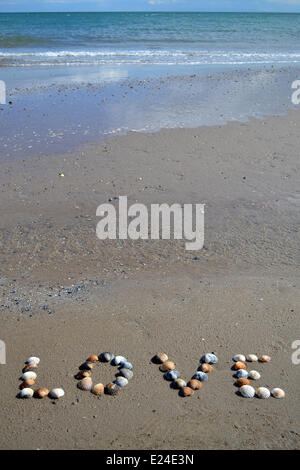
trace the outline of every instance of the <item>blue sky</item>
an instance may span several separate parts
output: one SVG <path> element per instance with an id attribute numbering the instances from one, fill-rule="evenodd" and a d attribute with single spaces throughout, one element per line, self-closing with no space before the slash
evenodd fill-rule
<path id="1" fill-rule="evenodd" d="M 300 12 L 300 0 L 0 0 L 0 12 L 15 11 L 275 11 Z"/>

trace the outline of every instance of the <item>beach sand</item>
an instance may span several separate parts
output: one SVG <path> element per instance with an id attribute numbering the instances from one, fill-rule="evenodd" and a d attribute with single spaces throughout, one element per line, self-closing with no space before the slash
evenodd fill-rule
<path id="1" fill-rule="evenodd" d="M 21 159 L 0 163 L 1 213 L 1 337 L 7 347 L 7 365 L 0 365 L 1 390 L 0 399 L 0 449 L 300 449 L 299 367 L 291 362 L 292 342 L 300 338 L 299 315 L 299 182 L 300 114 L 294 111 L 284 116 L 223 126 L 165 130 L 152 134 L 132 133 L 89 145 L 72 154 Z M 128 195 L 128 203 L 205 203 L 205 246 L 199 252 L 185 251 L 184 241 L 100 241 L 95 235 L 97 206 L 105 202 L 117 203 L 120 195 Z M 134 376 L 127 387 L 116 397 L 97 397 L 77 389 L 74 377 L 79 365 L 92 353 L 100 354 L 103 350 L 125 355 L 133 364 Z M 215 351 L 220 362 L 203 387 L 190 398 L 180 398 L 150 359 L 158 351 L 166 352 L 187 380 L 196 371 L 202 353 Z M 262 377 L 254 386 L 281 387 L 287 392 L 284 400 L 245 399 L 238 396 L 232 369 L 232 356 L 238 353 L 270 354 L 273 358 L 270 364 L 250 364 L 248 368 L 260 370 Z M 32 354 L 41 358 L 36 386 L 63 387 L 66 395 L 60 400 L 20 400 L 16 398 L 23 363 Z M 115 368 L 98 363 L 93 372 L 94 381 L 106 384 L 114 378 Z"/>

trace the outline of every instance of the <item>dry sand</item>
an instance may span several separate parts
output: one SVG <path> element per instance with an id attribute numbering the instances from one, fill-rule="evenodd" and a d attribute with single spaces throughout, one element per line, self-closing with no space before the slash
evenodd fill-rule
<path id="1" fill-rule="evenodd" d="M 300 196 L 299 181 L 300 113 L 292 112 L 286 116 L 245 123 L 231 123 L 223 127 L 166 130 L 153 134 L 133 133 L 91 145 L 74 154 L 35 158 L 1 164 L 0 180 L 1 194 L 1 323 L 0 338 L 7 343 L 7 364 L 0 366 L 1 388 L 0 418 L 1 422 L 0 448 L 8 449 L 300 449 L 299 386 L 300 366 L 291 364 L 292 342 L 300 338 L 299 317 L 299 218 Z M 119 195 L 127 195 L 130 203 L 206 203 L 205 248 L 198 252 L 186 251 L 182 241 L 99 241 L 95 234 L 97 205 L 110 201 L 117 204 Z M 89 354 L 107 350 L 124 355 L 134 364 L 134 377 L 118 397 L 96 397 L 78 390 L 73 375 Z M 237 393 L 231 368 L 234 353 L 271 354 L 272 363 L 252 365 L 263 373 L 259 385 L 282 388 L 287 392 L 284 400 L 242 399 Z M 214 351 L 221 360 L 200 391 L 190 398 L 181 399 L 150 360 L 156 351 L 165 351 L 175 362 L 183 377 L 189 378 L 196 370 L 202 353 Z M 62 386 L 67 394 L 56 403 L 49 399 L 21 401 L 16 398 L 23 361 L 33 353 L 41 358 L 37 385 L 49 387 Z M 113 377 L 115 369 L 107 364 L 94 367 L 93 378 L 107 384 Z"/>

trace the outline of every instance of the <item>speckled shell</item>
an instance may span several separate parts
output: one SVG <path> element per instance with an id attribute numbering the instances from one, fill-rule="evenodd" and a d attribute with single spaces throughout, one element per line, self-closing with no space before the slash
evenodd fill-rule
<path id="1" fill-rule="evenodd" d="M 30 371 L 35 371 L 38 367 L 38 365 L 34 363 L 29 363 L 31 364 L 27 364 L 23 369 L 23 373 Z"/>
<path id="2" fill-rule="evenodd" d="M 18 395 L 19 398 L 31 398 L 33 396 L 34 392 L 31 388 L 25 388 L 21 390 Z"/>
<path id="3" fill-rule="evenodd" d="M 77 387 L 81 390 L 86 391 L 90 391 L 92 389 L 93 385 L 92 379 L 89 377 L 85 377 L 77 383 Z"/>
<path id="4" fill-rule="evenodd" d="M 184 387 L 188 384 L 183 380 L 184 379 L 179 378 L 175 379 L 173 383 L 174 387 L 175 388 L 179 389 Z"/>
<path id="5" fill-rule="evenodd" d="M 80 380 L 84 378 L 92 376 L 91 375 L 91 371 L 85 370 L 81 371 L 79 371 L 75 376 L 76 379 Z"/>
<path id="6" fill-rule="evenodd" d="M 267 388 L 263 387 L 259 387 L 256 391 L 256 393 L 258 397 L 259 398 L 264 399 L 269 398 L 271 394 L 270 395 L 270 391 Z"/>
<path id="7" fill-rule="evenodd" d="M 271 361 L 271 357 L 267 355 L 263 355 L 258 358 L 259 362 L 263 362 L 264 363 L 269 362 Z"/>
<path id="8" fill-rule="evenodd" d="M 242 369 L 246 369 L 247 367 L 245 363 L 241 361 L 237 361 L 239 362 L 236 362 L 234 366 L 236 370 Z"/>
<path id="9" fill-rule="evenodd" d="M 98 356 L 94 354 L 93 354 L 89 356 L 86 361 L 87 362 L 95 363 L 98 362 Z"/>
<path id="10" fill-rule="evenodd" d="M 180 372 L 176 370 L 169 370 L 164 374 L 164 378 L 169 381 L 170 381 L 180 378 Z"/>
<path id="11" fill-rule="evenodd" d="M 250 385 L 250 381 L 246 378 L 239 378 L 238 380 L 237 378 L 236 385 L 239 387 L 241 387 L 245 385 Z"/>
<path id="12" fill-rule="evenodd" d="M 104 385 L 101 383 L 97 383 L 99 384 L 94 385 L 91 391 L 92 391 L 93 394 L 98 396 L 102 396 L 104 393 Z"/>
<path id="13" fill-rule="evenodd" d="M 80 367 L 80 370 L 92 370 L 93 366 L 93 363 L 88 361 L 84 362 Z"/>
<path id="14" fill-rule="evenodd" d="M 21 383 L 20 388 L 21 390 L 25 388 L 29 388 L 36 383 L 35 382 L 33 379 L 29 379 L 25 380 L 25 381 Z"/>
<path id="15" fill-rule="evenodd" d="M 194 390 L 198 390 L 202 387 L 202 383 L 198 380 L 196 379 L 192 379 L 188 381 L 187 386 Z"/>
<path id="16" fill-rule="evenodd" d="M 246 360 L 249 362 L 256 362 L 258 361 L 258 357 L 254 354 L 249 354 L 246 356 Z"/>
<path id="17" fill-rule="evenodd" d="M 257 371 L 255 370 L 251 370 L 248 375 L 250 379 L 255 380 L 259 380 L 261 378 L 261 374 Z"/>
<path id="18" fill-rule="evenodd" d="M 112 364 L 116 366 L 121 365 L 123 363 L 127 362 L 127 359 L 125 357 L 118 355 L 119 356 L 115 356 L 112 361 Z"/>
<path id="19" fill-rule="evenodd" d="M 53 399 L 58 399 L 64 396 L 65 393 L 63 389 L 59 388 L 54 388 L 56 389 L 52 389 L 49 393 L 49 397 Z"/>
<path id="20" fill-rule="evenodd" d="M 239 390 L 241 395 L 246 398 L 253 398 L 255 395 L 255 390 L 252 386 L 248 385 L 243 385 Z"/>
<path id="21" fill-rule="evenodd" d="M 212 353 L 208 353 L 204 355 L 203 355 L 200 361 L 204 363 L 213 364 L 214 364 L 218 363 L 218 359 L 216 355 Z"/>
<path id="22" fill-rule="evenodd" d="M 114 358 L 114 354 L 110 352 L 105 352 L 101 353 L 98 357 L 99 361 L 104 362 L 109 362 L 113 360 Z"/>
<path id="23" fill-rule="evenodd" d="M 47 396 L 48 396 L 49 392 L 50 391 L 46 388 L 41 388 L 37 389 L 34 393 L 34 396 L 37 398 L 43 398 Z"/>
<path id="24" fill-rule="evenodd" d="M 241 369 L 240 369 L 235 373 L 235 377 L 238 378 L 248 378 L 249 375 L 247 370 Z"/>
<path id="25" fill-rule="evenodd" d="M 124 386 L 128 385 L 128 380 L 124 377 L 121 376 L 117 377 L 115 381 L 113 382 L 120 387 L 126 387 Z"/>
<path id="26" fill-rule="evenodd" d="M 155 358 L 153 358 L 156 363 L 162 363 L 168 361 L 168 356 L 164 353 L 158 353 L 153 357 Z"/>
<path id="27" fill-rule="evenodd" d="M 180 395 L 185 397 L 192 396 L 194 394 L 194 390 L 187 386 L 180 389 Z"/>
<path id="28" fill-rule="evenodd" d="M 31 372 L 26 372 L 22 374 L 21 379 L 23 381 L 30 380 L 28 379 L 36 380 L 37 376 L 38 375 L 34 372 L 30 371 Z"/>
<path id="29" fill-rule="evenodd" d="M 110 395 L 115 395 L 120 391 L 121 387 L 118 385 L 114 383 L 108 383 L 105 388 L 105 392 Z"/>
<path id="30" fill-rule="evenodd" d="M 37 365 L 40 363 L 40 359 L 37 357 L 31 356 L 33 357 L 28 358 L 26 362 L 25 363 L 25 364 L 29 364 L 33 363 Z"/>
<path id="31" fill-rule="evenodd" d="M 124 369 L 132 370 L 133 366 L 130 362 L 126 361 L 120 363 L 120 367 Z"/>
<path id="32" fill-rule="evenodd" d="M 238 354 L 234 356 L 233 359 L 234 362 L 238 362 L 240 361 L 245 362 L 246 360 L 246 359 L 245 355 L 241 354 Z"/>
<path id="33" fill-rule="evenodd" d="M 128 380 L 130 380 L 133 376 L 133 372 L 130 370 L 129 369 L 121 368 L 119 371 L 120 374 Z"/>
<path id="34" fill-rule="evenodd" d="M 206 363 L 202 363 L 200 367 L 201 371 L 206 373 L 210 373 L 214 370 L 212 365 Z"/>
<path id="35" fill-rule="evenodd" d="M 167 361 L 163 363 L 159 368 L 162 372 L 165 372 L 169 370 L 173 370 L 175 369 L 175 365 L 174 362 L 170 361 Z"/>
<path id="36" fill-rule="evenodd" d="M 205 372 L 199 371 L 198 371 L 193 375 L 192 379 L 195 379 L 200 381 L 203 382 L 208 380 L 208 376 Z"/>
<path id="37" fill-rule="evenodd" d="M 282 389 L 278 388 L 273 388 L 271 392 L 272 396 L 275 398 L 280 399 L 285 397 L 285 393 Z"/>

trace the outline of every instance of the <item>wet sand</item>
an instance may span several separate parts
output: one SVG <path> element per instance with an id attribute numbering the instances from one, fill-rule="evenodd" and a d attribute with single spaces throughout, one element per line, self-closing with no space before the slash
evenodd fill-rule
<path id="1" fill-rule="evenodd" d="M 132 133 L 90 145 L 73 154 L 31 158 L 0 164 L 1 210 L 1 338 L 7 346 L 7 365 L 1 365 L 0 448 L 32 449 L 299 449 L 299 388 L 300 366 L 293 365 L 291 343 L 300 337 L 299 318 L 299 178 L 300 112 L 291 112 L 284 116 L 255 121 L 194 129 L 164 130 L 154 134 Z M 128 203 L 205 203 L 205 247 L 199 252 L 185 251 L 183 241 L 99 241 L 95 234 L 97 206 L 105 201 L 117 204 L 119 195 L 128 195 Z M 73 375 L 89 354 L 106 350 L 125 355 L 134 365 L 134 377 L 118 397 L 99 397 L 77 390 Z M 233 383 L 232 358 L 235 353 L 265 353 L 272 356 L 272 363 L 249 366 L 262 372 L 262 379 L 254 386 L 281 387 L 287 392 L 284 400 L 242 399 Z M 150 359 L 158 351 L 166 352 L 187 380 L 195 372 L 203 353 L 213 351 L 219 356 L 219 363 L 203 387 L 190 398 L 181 399 Z M 33 353 L 41 358 L 37 386 L 62 386 L 67 394 L 56 403 L 49 399 L 21 401 L 16 398 L 23 362 Z M 112 366 L 98 365 L 92 374 L 95 381 L 109 382 L 116 371 Z"/>

